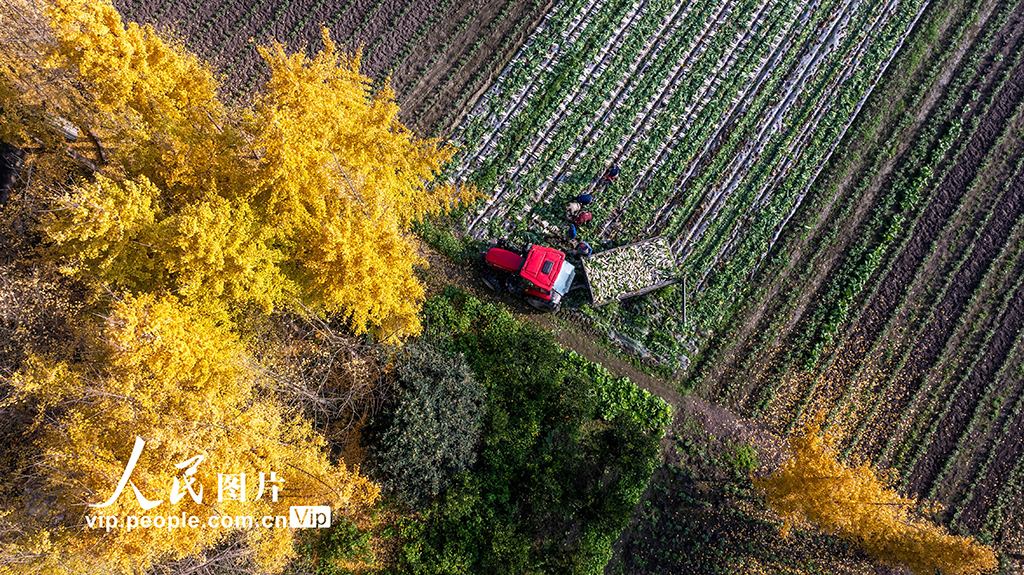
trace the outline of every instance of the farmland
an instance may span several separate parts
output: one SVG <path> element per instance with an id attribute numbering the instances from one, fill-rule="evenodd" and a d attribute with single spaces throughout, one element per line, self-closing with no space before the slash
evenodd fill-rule
<path id="1" fill-rule="evenodd" d="M 579 2 L 560 3 L 454 133 L 465 148 L 449 175 L 453 180 L 473 182 L 491 198 L 465 218 L 465 232 L 479 238 L 504 234 L 558 235 L 562 205 L 578 193 L 594 191 L 594 227 L 585 238 L 609 246 L 655 235 L 668 237 L 692 292 L 702 294 L 693 300 L 686 325 L 682 325 L 682 310 L 669 298 L 651 297 L 648 302 L 670 326 L 669 339 L 700 342 L 714 331 L 740 294 L 735 288 L 749 277 L 776 239 L 927 3 L 917 2 L 760 3 L 756 2 Z M 659 346 L 647 331 L 628 334 L 647 345 L 655 356 L 672 365 L 685 366 L 688 361 L 681 346 Z M 592 181 L 615 163 L 622 167 L 618 182 L 606 186 Z M 609 319 L 622 329 L 622 318 Z"/>
<path id="2" fill-rule="evenodd" d="M 819 196 L 793 217 L 797 228 L 770 257 L 753 297 L 725 328 L 737 336 L 708 353 L 689 379 L 700 391 L 785 433 L 810 414 L 825 413 L 829 423 L 845 430 L 844 455 L 894 469 L 907 492 L 944 504 L 943 519 L 956 527 L 994 541 L 1011 536 L 1009 509 L 1020 505 L 1021 413 L 1021 259 L 1021 173 L 1024 24 L 1017 4 L 976 2 L 952 8 L 935 21 L 938 39 L 928 49 L 943 56 L 920 60 L 914 86 L 901 93 L 895 81 L 893 105 L 918 112 L 888 126 L 861 124 L 857 129 L 874 135 L 873 141 L 849 139 L 840 150 L 844 160 L 830 164 L 818 186 Z"/>
<path id="3" fill-rule="evenodd" d="M 332 32 L 332 38 L 350 52 L 362 48 L 362 72 L 375 79 L 389 77 L 402 105 L 402 121 L 428 134 L 448 126 L 457 119 L 460 110 L 489 83 L 548 6 L 548 0 L 513 0 L 459 3 L 449 0 L 260 0 L 245 3 L 224 0 L 118 0 L 114 4 L 127 20 L 149 23 L 174 35 L 225 75 L 229 100 L 242 99 L 269 76 L 255 46 L 273 39 L 314 52 L 321 47 L 320 27 L 325 24 Z"/>
<path id="4" fill-rule="evenodd" d="M 902 493 L 943 504 L 933 520 L 1019 555 L 1024 468 L 1024 3 L 1020 0 L 516 0 L 457 2 L 447 0 L 117 0 L 123 16 L 167 31 L 223 73 L 223 100 L 244 105 L 268 75 L 255 46 L 276 39 L 311 54 L 321 47 L 320 24 L 348 51 L 359 50 L 371 93 L 389 80 L 406 126 L 460 146 L 438 179 L 457 186 L 474 185 L 483 198 L 419 229 L 453 259 L 471 260 L 480 242 L 496 237 L 567 248 L 565 206 L 580 194 L 592 194 L 592 222 L 577 231 L 597 252 L 578 266 L 592 289 L 571 291 L 549 325 L 573 331 L 593 357 L 618 351 L 683 396 L 670 425 L 667 405 L 569 352 L 551 352 L 552 342 L 522 326 L 506 309 L 463 292 L 428 302 L 425 341 L 463 354 L 491 391 L 480 485 L 463 479 L 399 536 L 421 541 L 439 566 L 458 540 L 458 560 L 496 572 L 514 572 L 515 560 L 540 572 L 550 556 L 596 564 L 611 556 L 606 572 L 875 572 L 867 559 L 837 539 L 802 529 L 784 543 L 749 478 L 779 466 L 775 444 L 811 419 L 840 431 L 842 458 L 891 470 Z M 659 417 L 638 428 L 611 428 L 613 406 L 629 399 Z M 619 460 L 618 443 L 635 437 L 646 446 L 642 461 Z M 629 492 L 609 500 L 608 461 L 613 461 Z M 545 356 L 558 373 L 550 382 L 519 349 Z M 526 374 L 537 392 L 526 397 L 511 372 Z M 594 549 L 559 529 L 591 531 Z M 659 462 L 652 434 L 667 428 Z M 722 421 L 702 421 L 695 402 Z M 522 478 L 496 462 L 513 458 Z M 613 165 L 621 168 L 615 180 L 601 180 Z M 516 334 L 516 348 L 506 349 L 507 332 Z M 412 571 L 417 558 L 400 557 Z"/>

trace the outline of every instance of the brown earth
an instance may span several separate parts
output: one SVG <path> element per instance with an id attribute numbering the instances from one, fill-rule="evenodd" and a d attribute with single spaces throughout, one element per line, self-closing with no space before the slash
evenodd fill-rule
<path id="1" fill-rule="evenodd" d="M 983 391 L 1006 360 L 1015 337 L 1024 326 L 1024 289 L 1020 289 L 1014 296 L 1006 312 L 999 318 L 983 358 L 971 371 L 951 408 L 941 419 L 924 457 L 915 471 L 910 483 L 910 492 L 919 493 L 924 492 L 952 452 L 959 438 L 965 430 L 976 405 L 983 399 Z M 1005 217 L 994 218 L 977 243 L 968 263 L 955 278 L 948 300 L 967 298 L 978 289 L 981 275 L 999 252 L 1006 237 L 1002 232 L 1008 229 L 1024 210 L 1024 182 L 1018 181 L 1011 189 L 1012 196 L 1009 201 L 1016 200 L 1016 206 L 1000 205 L 996 210 L 1005 211 Z M 951 314 L 942 314 L 940 321 L 931 323 L 922 344 L 932 343 L 943 335 L 943 324 Z M 943 301 L 940 306 L 959 304 L 966 308 L 966 302 Z M 969 287 L 964 287 L 967 282 L 972 282 Z M 1010 212 L 1015 207 L 1016 213 Z"/>
<path id="2" fill-rule="evenodd" d="M 833 404 L 845 387 L 870 379 L 891 362 L 881 357 L 886 350 L 909 349 L 910 359 L 895 378 L 895 396 L 883 398 L 864 388 L 864 400 L 883 405 L 869 427 L 861 454 L 874 455 L 894 431 L 895 420 L 927 377 L 933 377 L 937 359 L 952 345 L 950 368 L 964 370 L 964 381 L 948 413 L 943 415 L 911 475 L 910 494 L 925 493 L 951 456 L 997 370 L 1008 361 L 1015 335 L 1024 327 L 1024 293 L 1010 294 L 1001 288 L 1014 278 L 999 279 L 999 286 L 982 285 L 981 281 L 1011 237 L 1011 228 L 1024 209 L 1020 181 L 1001 197 L 1009 173 L 993 169 L 985 158 L 1019 157 L 1022 143 L 1002 136 L 1021 127 L 1006 127 L 1024 95 L 1024 68 L 1013 62 L 1024 33 L 1024 15 L 1016 13 L 996 36 L 992 51 L 983 58 L 974 82 L 958 89 L 963 95 L 955 110 L 978 108 L 969 94 L 976 89 L 981 102 L 990 94 L 1004 69 L 1011 75 L 973 133 L 962 137 L 967 147 L 935 189 L 917 221 L 908 226 L 910 237 L 885 275 L 875 276 L 868 285 L 878 285 L 877 293 L 850 309 L 853 320 L 826 378 L 787 377 L 773 402 L 783 422 L 811 392 L 818 403 Z M 890 72 L 908 80 L 886 80 L 868 102 L 857 127 L 835 156 L 817 188 L 829 191 L 795 217 L 782 241 L 757 277 L 770 282 L 729 325 L 730 339 L 698 364 L 694 377 L 705 395 L 726 399 L 736 407 L 752 406 L 752 396 L 778 366 L 798 335 L 803 321 L 816 308 L 826 282 L 845 264 L 845 253 L 866 224 L 880 191 L 884 191 L 959 68 L 961 59 L 977 37 L 997 2 L 984 2 L 979 22 L 968 30 L 953 59 L 944 62 L 935 82 L 925 90 L 918 105 L 902 102 L 919 72 L 898 69 L 899 58 Z M 975 529 L 1024 447 L 1017 431 L 1000 445 L 996 464 L 980 482 L 961 521 Z M 899 117 L 897 112 L 914 114 L 914 120 L 871 174 L 867 188 L 854 197 L 855 187 Z M 959 335 L 960 318 L 965 317 L 993 331 L 984 350 L 977 339 Z M 958 18 L 955 10 L 935 29 L 938 40 L 920 55 L 925 65 Z M 991 439 L 983 434 L 963 453 L 978 468 Z M 1010 298 L 1006 313 L 995 318 L 993 305 L 976 303 L 990 300 L 997 292 Z M 974 176 L 979 176 L 978 195 L 960 209 L 961 200 Z M 958 357 L 981 355 L 973 370 L 957 366 Z M 953 268 L 963 253 L 968 259 L 959 271 Z M 992 209 L 995 215 L 982 227 L 982 217 Z M 1001 429 L 1003 418 L 985 429 Z M 948 286 L 939 302 L 932 295 Z M 1021 430 L 1016 419 L 1010 429 Z M 871 349 L 878 357 L 866 357 Z"/>
<path id="3" fill-rule="evenodd" d="M 391 84 L 397 93 L 403 122 L 421 135 L 443 134 L 455 124 L 492 82 L 550 7 L 553 0 L 518 0 L 457 2 L 441 0 L 253 0 L 249 2 L 231 2 L 227 0 L 113 0 L 125 19 L 149 24 L 177 38 L 198 55 L 210 61 L 224 77 L 224 90 L 229 99 L 243 99 L 266 78 L 267 70 L 255 47 L 275 39 L 311 53 L 321 48 L 320 25 L 328 25 L 332 38 L 350 53 L 362 48 L 362 72 L 378 82 L 385 70 L 392 69 Z M 473 46 L 479 41 L 482 45 L 469 57 Z M 414 37 L 421 28 L 426 33 L 418 40 Z M 465 29 L 456 30 L 464 21 Z"/>
<path id="4" fill-rule="evenodd" d="M 1024 97 L 1024 61 L 1015 66 L 1007 83 L 998 95 L 962 154 L 939 186 L 914 229 L 913 234 L 861 318 L 854 327 L 852 341 L 872 341 L 880 335 L 886 319 L 895 311 L 895 306 L 918 271 L 919 266 L 958 205 L 958 199 L 980 169 L 989 149 L 996 145 L 1010 119 Z M 897 387 L 905 391 L 886 404 L 876 420 L 886 421 L 886 413 L 900 413 L 926 372 L 932 366 L 988 267 L 1005 240 L 1016 217 L 1024 208 L 1024 185 L 1013 186 L 1012 193 L 996 208 L 996 214 L 976 248 L 976 255 L 962 273 L 957 276 L 938 307 L 945 313 L 936 314 L 916 343 L 910 359 L 897 380 Z M 875 453 L 886 430 L 877 428 L 862 449 L 863 453 Z"/>

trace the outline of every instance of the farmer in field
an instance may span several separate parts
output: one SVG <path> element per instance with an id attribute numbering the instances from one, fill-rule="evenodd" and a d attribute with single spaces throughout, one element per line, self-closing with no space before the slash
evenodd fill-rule
<path id="1" fill-rule="evenodd" d="M 588 212 L 583 212 L 568 218 L 571 222 L 567 232 L 567 239 L 576 239 L 580 232 L 580 228 L 585 225 L 589 225 L 592 221 L 592 215 Z"/>
<path id="2" fill-rule="evenodd" d="M 593 203 L 593 197 L 591 193 L 587 192 L 577 195 L 572 201 L 568 203 L 566 208 L 567 216 L 570 220 L 573 220 L 583 211 L 584 207 Z"/>
<path id="3" fill-rule="evenodd" d="M 578 228 L 583 225 L 589 224 L 592 219 L 591 213 L 583 211 L 584 207 L 593 203 L 593 196 L 588 192 L 577 195 L 575 199 L 567 204 L 566 209 L 566 219 L 571 223 L 567 235 L 568 239 L 575 239 L 578 234 Z"/>
<path id="4" fill-rule="evenodd" d="M 618 164 L 613 164 L 606 173 L 602 180 L 603 185 L 608 185 L 614 183 L 617 176 L 620 170 Z"/>
<path id="5" fill-rule="evenodd" d="M 592 254 L 593 250 L 589 244 L 585 241 L 581 241 L 576 247 L 576 252 L 581 258 L 590 256 Z"/>
<path id="6" fill-rule="evenodd" d="M 577 226 L 588 223 L 592 219 L 592 215 L 588 212 L 583 211 L 583 205 L 575 201 L 569 203 L 566 208 L 566 219 Z"/>

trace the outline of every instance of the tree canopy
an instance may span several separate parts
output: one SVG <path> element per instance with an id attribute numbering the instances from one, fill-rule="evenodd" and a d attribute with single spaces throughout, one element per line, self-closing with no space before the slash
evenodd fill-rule
<path id="1" fill-rule="evenodd" d="M 470 467 L 475 460 L 474 444 L 479 436 L 485 394 L 461 354 L 438 351 L 421 344 L 405 351 L 397 366 L 398 390 L 395 404 L 378 416 L 380 431 L 374 445 L 377 465 L 388 477 L 387 485 L 413 504 L 422 504 L 436 496 L 449 486 L 456 476 Z"/>
<path id="2" fill-rule="evenodd" d="M 771 477 L 755 480 L 755 485 L 764 491 L 770 504 L 784 519 L 783 534 L 795 524 L 812 523 L 832 534 L 837 534 L 858 546 L 875 559 L 891 564 L 904 564 L 916 573 L 931 575 L 937 569 L 951 575 L 967 575 L 991 572 L 998 564 L 992 549 L 970 538 L 951 535 L 944 529 L 916 516 L 917 501 L 899 494 L 888 482 L 866 463 L 852 468 L 837 459 L 834 436 L 821 433 L 820 425 L 808 424 L 801 434 L 789 438 L 789 460 Z"/>
<path id="3" fill-rule="evenodd" d="M 34 355 L 14 380 L 16 402 L 34 406 L 39 457 L 30 458 L 18 472 L 29 485 L 8 507 L 20 511 L 4 519 L 28 533 L 18 541 L 18 554 L 51 566 L 62 564 L 84 572 L 108 569 L 117 572 L 143 572 L 155 561 L 181 558 L 220 542 L 232 528 L 126 528 L 127 517 L 194 515 L 207 522 L 207 516 L 288 516 L 288 505 L 328 505 L 351 517 L 366 513 L 378 497 L 379 489 L 356 471 L 328 462 L 322 437 L 312 432 L 309 423 L 282 410 L 273 399 L 258 393 L 235 337 L 202 310 L 169 296 L 144 295 L 117 301 L 86 349 L 87 359 L 77 363 L 55 362 Z M 269 529 L 240 525 L 264 568 L 279 569 L 293 554 L 291 529 Z M 224 474 L 240 480 L 234 498 L 221 498 Z M 112 516 L 122 524 L 108 531 L 88 523 Z"/>
<path id="4" fill-rule="evenodd" d="M 311 58 L 276 44 L 259 49 L 272 74 L 265 87 L 245 106 L 225 106 L 214 71 L 182 47 L 162 40 L 149 26 L 125 25 L 108 1 L 48 0 L 45 12 L 50 29 L 36 47 L 42 59 L 25 50 L 17 64 L 4 73 L 4 82 L 23 116 L 55 114 L 97 136 L 112 153 L 112 161 L 97 173 L 55 195 L 43 228 L 67 267 L 105 285 L 140 292 L 165 290 L 192 301 L 218 301 L 270 308 L 298 303 L 319 312 L 345 316 L 356 333 L 370 330 L 394 342 L 419 332 L 418 312 L 425 292 L 412 271 L 421 261 L 408 238 L 411 223 L 472 195 L 431 182 L 455 149 L 415 137 L 398 120 L 394 92 L 387 86 L 372 92 L 369 79 L 359 73 L 359 58 L 340 55 L 325 28 L 323 50 Z M 41 139 L 31 128 L 47 124 L 7 119 L 2 133 L 23 143 Z M 50 90 L 29 90 L 31 82 Z"/>

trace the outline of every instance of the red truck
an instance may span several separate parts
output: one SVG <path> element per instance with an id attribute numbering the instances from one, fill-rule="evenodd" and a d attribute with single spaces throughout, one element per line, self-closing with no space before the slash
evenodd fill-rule
<path id="1" fill-rule="evenodd" d="M 557 249 L 533 245 L 520 250 L 505 240 L 492 241 L 490 248 L 480 253 L 478 260 L 483 266 L 483 283 L 497 292 L 507 291 L 523 298 L 534 307 L 543 311 L 554 312 L 558 310 L 562 298 L 570 289 L 577 270 L 573 265 L 567 262 L 565 254 Z M 668 238 L 659 236 L 604 251 L 581 259 L 583 283 L 590 293 L 592 305 L 597 306 L 648 292 L 681 281 Z"/>
<path id="2" fill-rule="evenodd" d="M 575 275 L 575 267 L 566 261 L 564 253 L 554 248 L 532 245 L 520 249 L 500 239 L 487 250 L 480 253 L 478 260 L 484 267 L 482 281 L 489 288 L 498 292 L 507 291 L 526 300 L 530 305 L 539 310 L 547 312 L 558 312 L 562 298 L 569 290 Z"/>

